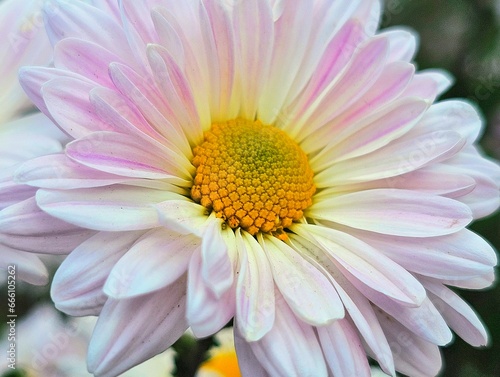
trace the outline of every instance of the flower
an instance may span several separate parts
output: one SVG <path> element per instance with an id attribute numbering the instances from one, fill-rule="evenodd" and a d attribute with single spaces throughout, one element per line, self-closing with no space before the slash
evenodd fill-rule
<path id="1" fill-rule="evenodd" d="M 24 1 L 14 0 L 5 0 L 0 5 L 0 33 L 3 37 L 6 44 L 0 60 L 0 74 L 2 78 L 0 90 L 0 124 L 12 119 L 20 112 L 33 106 L 19 86 L 17 72 L 20 66 L 28 64 L 49 64 L 52 53 L 47 35 L 43 31 L 43 24 L 41 8 L 43 0 L 28 0 Z"/>
<path id="2" fill-rule="evenodd" d="M 196 373 L 196 377 L 240 377 L 241 375 L 238 364 L 237 356 L 234 343 L 233 330 L 232 328 L 224 328 L 214 336 L 217 344 L 210 348 L 208 352 L 208 357 L 200 366 Z"/>
<path id="3" fill-rule="evenodd" d="M 474 219 L 492 214 L 499 205 L 500 169 L 481 155 L 475 144 L 483 123 L 473 105 L 459 99 L 433 103 L 452 82 L 446 73 L 433 70 L 416 73 L 411 61 L 416 47 L 416 36 L 403 28 L 376 32 L 381 7 L 378 1 L 333 2 L 323 1 L 122 0 L 119 9 L 106 2 L 50 1 L 45 13 L 46 30 L 54 49 L 54 68 L 26 67 L 20 73 L 21 83 L 35 104 L 73 139 L 63 152 L 28 160 L 14 173 L 18 182 L 39 188 L 35 200 L 41 209 L 60 220 L 97 232 L 73 250 L 58 269 L 52 285 L 52 297 L 58 308 L 70 315 L 100 315 L 89 348 L 89 370 L 97 376 L 115 376 L 169 347 L 190 326 L 197 337 L 213 335 L 234 318 L 236 348 L 242 375 L 369 376 L 368 354 L 389 374 L 436 375 L 441 367 L 440 347 L 452 341 L 452 331 L 474 346 L 487 344 L 487 332 L 474 311 L 447 286 L 475 289 L 488 287 L 494 279 L 495 253 L 488 243 L 465 227 Z"/>
<path id="4" fill-rule="evenodd" d="M 87 345 L 96 321 L 96 317 L 72 318 L 65 320 L 49 303 L 33 307 L 28 314 L 17 323 L 17 339 L 22 340 L 17 343 L 12 352 L 14 361 L 10 365 L 25 372 L 31 377 L 92 377 L 87 371 L 85 360 Z M 168 377 L 173 372 L 173 351 L 163 353 L 121 375 L 121 377 Z M 2 336 L 3 341 L 0 346 L 3 355 L 9 355 L 10 343 L 7 336 Z M 3 364 L 1 374 L 11 371 L 8 365 Z"/>

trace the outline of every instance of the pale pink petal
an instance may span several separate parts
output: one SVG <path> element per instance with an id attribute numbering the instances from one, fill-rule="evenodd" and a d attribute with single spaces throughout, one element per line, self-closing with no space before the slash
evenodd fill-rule
<path id="1" fill-rule="evenodd" d="M 453 286 L 464 289 L 471 289 L 475 290 L 489 288 L 495 281 L 496 277 L 495 270 L 491 269 L 490 271 L 482 276 L 470 278 L 462 278 L 458 276 L 453 279 L 440 279 L 441 283 L 451 286 Z"/>
<path id="2" fill-rule="evenodd" d="M 491 246 L 482 238 L 469 230 L 464 229 L 453 234 L 439 237 L 425 238 L 418 238 L 387 236 L 368 232 L 358 232 L 354 234 L 408 270 L 417 273 L 439 279 L 453 279 L 458 276 L 463 279 L 476 277 L 484 275 L 496 265 L 497 260 L 495 252 Z"/>
<path id="3" fill-rule="evenodd" d="M 108 132 L 96 132 L 72 142 L 66 146 L 66 155 L 75 161 L 92 168 L 109 173 L 119 175 L 137 178 L 158 179 L 164 179 L 169 182 L 181 185 L 187 185 L 190 181 L 194 168 L 186 157 L 151 139 L 149 143 L 125 134 Z"/>
<path id="4" fill-rule="evenodd" d="M 271 268 L 263 250 L 257 241 L 246 232 L 242 232 L 238 229 L 236 232 L 236 239 L 239 255 L 240 267 L 238 277 L 236 293 L 236 322 L 240 333 L 243 338 L 248 341 L 256 341 L 262 338 L 273 327 L 275 316 L 275 307 L 274 284 Z"/>
<path id="5" fill-rule="evenodd" d="M 391 348 L 393 352 L 397 370 L 407 375 L 414 377 L 421 377 L 436 376 L 439 372 L 442 366 L 441 355 L 437 346 L 416 336 L 382 312 L 377 312 L 379 320 L 390 342 Z"/>
<path id="6" fill-rule="evenodd" d="M 103 121 L 96 113 L 89 99 L 89 93 L 96 85 L 82 80 L 71 78 L 55 78 L 43 85 L 42 92 L 44 100 L 50 115 L 63 130 L 70 135 L 76 138 L 83 137 L 94 131 L 114 131 L 115 127 Z"/>
<path id="7" fill-rule="evenodd" d="M 104 284 L 116 262 L 126 253 L 133 244 L 144 233 L 143 231 L 122 233 L 108 232 L 100 232 L 80 245 L 64 260 L 54 276 L 51 289 L 51 297 L 58 309 L 70 315 L 77 316 L 98 315 L 107 299 L 103 291 Z M 113 277 L 118 280 L 118 276 Z"/>
<path id="8" fill-rule="evenodd" d="M 428 100 L 433 101 L 440 95 L 449 89 L 453 83 L 453 77 L 447 72 L 443 70 L 433 69 L 429 69 L 427 70 L 419 71 L 414 77 L 412 81 L 408 86 L 403 94 L 405 96 L 417 96 Z"/>
<path id="9" fill-rule="evenodd" d="M 224 292 L 220 297 L 216 297 L 203 280 L 201 268 L 203 264 L 200 252 L 195 252 L 192 257 L 189 266 L 186 317 L 191 328 L 197 337 L 207 337 L 217 332 L 227 324 L 235 314 L 235 290 L 233 286 Z"/>
<path id="10" fill-rule="evenodd" d="M 349 184 L 393 177 L 414 171 L 429 164 L 442 161 L 458 153 L 465 146 L 465 141 L 456 131 L 438 131 L 429 133 L 413 138 L 403 137 L 376 151 L 362 156 L 333 164 L 316 175 L 315 180 L 317 187 L 325 187 Z"/>
<path id="11" fill-rule="evenodd" d="M 332 277 L 332 282 L 336 289 L 348 314 L 371 351 L 371 356 L 378 361 L 384 370 L 393 376 L 394 372 L 394 364 L 390 348 L 370 303 L 342 274 L 319 248 L 305 239 L 291 233 L 290 237 L 295 248 L 301 250 L 303 254 L 310 252 Z"/>
<path id="12" fill-rule="evenodd" d="M 277 296 L 276 305 L 276 319 L 274 327 L 263 338 L 258 341 L 249 343 L 253 352 L 260 363 L 271 376 L 282 376 L 293 377 L 308 376 L 323 377 L 328 375 L 324 358 L 313 328 L 299 320 L 286 303 L 285 299 L 276 291 Z"/>
<path id="13" fill-rule="evenodd" d="M 235 348 L 237 355 L 238 362 L 240 371 L 242 377 L 270 377 L 270 376 L 261 365 L 259 361 L 255 356 L 249 344 L 239 333 L 238 322 L 236 322 L 234 326 L 234 334 Z"/>
<path id="14" fill-rule="evenodd" d="M 103 290 L 108 296 L 117 299 L 124 299 L 143 294 L 147 294 L 165 287 L 173 283 L 186 272 L 191 255 L 200 248 L 200 239 L 192 235 L 184 235 L 158 227 L 146 233 L 139 239 L 135 243 L 115 265 L 112 269 Z"/>
<path id="15" fill-rule="evenodd" d="M 155 207 L 159 214 L 160 222 L 163 226 L 183 234 L 194 234 L 202 238 L 208 216 L 206 208 L 196 203 L 185 200 L 169 200 L 155 205 Z"/>
<path id="16" fill-rule="evenodd" d="M 100 188 L 79 189 L 63 191 L 42 189 L 37 192 L 37 204 L 46 212 L 56 217 L 73 224 L 91 229 L 106 231 L 122 231 L 154 228 L 160 225 L 157 212 L 152 205 L 171 199 L 178 198 L 176 194 L 166 191 L 138 187 L 114 185 Z"/>
<path id="17" fill-rule="evenodd" d="M 272 13 L 269 1 L 265 0 L 256 0 L 254 1 L 239 1 L 235 3 L 233 10 L 233 25 L 237 42 L 236 56 L 240 58 L 236 63 L 237 65 L 238 79 L 242 95 L 240 116 L 249 119 L 254 119 L 258 105 L 258 101 L 268 78 L 272 55 L 274 32 Z"/>
<path id="18" fill-rule="evenodd" d="M 371 377 L 370 369 L 364 348 L 355 330 L 347 319 L 340 319 L 327 326 L 317 327 L 318 337 L 328 365 L 334 376 L 339 377 L 348 377 L 352 376 L 363 377 Z"/>
<path id="19" fill-rule="evenodd" d="M 411 237 L 429 237 L 449 234 L 459 231 L 471 222 L 472 218 L 471 212 L 467 206 L 455 200 L 447 198 L 420 193 L 416 193 L 410 190 L 386 189 L 375 189 L 352 193 L 324 199 L 307 209 L 307 215 L 314 218 L 332 221 L 358 229 L 366 230 L 378 233 Z"/>
<path id="20" fill-rule="evenodd" d="M 235 244 L 234 233 L 231 229 L 227 229 L 227 226 L 222 219 L 213 216 L 207 221 L 205 231 L 202 238 L 201 248 L 202 264 L 201 270 L 203 279 L 207 286 L 218 299 L 233 285 L 234 277 L 234 267 L 229 254 L 235 254 Z"/>
<path id="21" fill-rule="evenodd" d="M 34 285 L 46 285 L 49 281 L 49 274 L 45 266 L 39 258 L 34 254 L 22 252 L 10 248 L 1 244 L 0 245 L 0 270 L 4 270 L 10 273 L 12 270 L 14 273 L 14 277 L 18 279 Z M 1 284 L 5 283 L 3 280 Z"/>
<path id="22" fill-rule="evenodd" d="M 90 372 L 101 377 L 111 377 L 116 376 L 163 351 L 172 345 L 184 332 L 188 326 L 184 317 L 185 313 L 186 278 L 181 278 L 175 283 L 159 291 L 153 293 L 128 300 L 118 300 L 108 299 L 101 312 L 90 342 L 88 352 L 88 368 Z"/>
<path id="23" fill-rule="evenodd" d="M 37 205 L 34 196 L 10 206 L 0 212 L 0 243 L 10 248 L 18 250 L 47 254 L 68 254 L 77 246 L 86 239 L 94 234 L 94 232 L 86 229 L 82 229 L 75 226 L 59 220 L 42 211 Z"/>
<path id="24" fill-rule="evenodd" d="M 276 238 L 271 236 L 266 236 L 258 241 L 265 252 L 272 270 L 274 281 L 288 304 L 295 314 L 305 322 L 314 325 L 325 325 L 337 319 L 344 317 L 344 310 L 339 297 L 334 287 L 324 274 L 306 260 L 292 248 Z"/>
<path id="25" fill-rule="evenodd" d="M 379 34 L 382 35 L 388 39 L 390 43 L 388 61 L 405 61 L 410 62 L 414 57 L 418 44 L 418 35 L 412 30 L 408 28 L 397 27 L 385 29 Z"/>
<path id="26" fill-rule="evenodd" d="M 70 159 L 64 154 L 56 154 L 39 157 L 23 163 L 16 171 L 15 176 L 16 181 L 24 184 L 42 188 L 67 189 L 106 186 L 132 180 L 130 178 L 118 176 L 93 169 L 80 164 Z"/>
<path id="27" fill-rule="evenodd" d="M 476 347 L 488 345 L 488 334 L 481 320 L 476 313 L 467 303 L 451 290 L 435 280 L 423 278 L 422 281 L 424 285 L 429 292 L 428 294 L 432 302 L 444 317 L 449 327 L 468 343 Z"/>
<path id="28" fill-rule="evenodd" d="M 25 200 L 29 198 L 34 196 L 36 192 L 36 188 L 32 187 L 22 184 L 17 183 L 11 179 L 0 179 L 0 211 L 9 206 Z"/>
<path id="29" fill-rule="evenodd" d="M 358 280 L 367 286 L 405 305 L 414 306 L 420 305 L 425 298 L 425 290 L 417 280 L 403 268 L 366 243 L 346 233 L 322 226 L 298 224 L 290 228 L 296 233 L 321 247 L 335 264 L 347 270 Z"/>

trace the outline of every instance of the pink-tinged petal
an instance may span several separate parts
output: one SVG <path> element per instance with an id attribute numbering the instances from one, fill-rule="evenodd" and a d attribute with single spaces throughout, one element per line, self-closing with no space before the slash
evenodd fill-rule
<path id="1" fill-rule="evenodd" d="M 307 323 L 314 325 L 326 325 L 337 319 L 344 317 L 344 308 L 336 291 L 332 284 L 324 274 L 289 246 L 276 238 L 271 236 L 267 236 L 259 241 L 269 261 L 275 283 L 288 304 L 295 314 Z"/>
<path id="2" fill-rule="evenodd" d="M 173 114 L 171 110 L 158 91 L 153 87 L 154 83 L 151 77 L 146 78 L 139 75 L 134 71 L 125 65 L 116 63 L 112 63 L 109 68 L 110 75 L 116 87 L 130 102 L 134 104 L 142 115 L 144 120 L 138 123 L 153 130 L 147 133 L 167 146 L 171 149 L 179 149 L 187 158 L 192 158 L 191 148 L 182 128 L 175 122 L 169 120 Z M 122 112 L 120 107 L 116 107 L 119 113 Z M 131 124 L 137 124 L 134 120 Z"/>
<path id="3" fill-rule="evenodd" d="M 67 133 L 75 138 L 83 137 L 94 131 L 114 131 L 113 126 L 101 120 L 99 116 L 95 113 L 94 109 L 89 100 L 89 93 L 95 86 L 95 84 L 77 79 L 69 78 L 55 78 L 43 85 L 42 92 L 44 100 L 50 115 L 61 128 Z"/>
<path id="4" fill-rule="evenodd" d="M 463 289 L 467 289 L 474 290 L 484 289 L 492 286 L 496 279 L 495 269 L 491 269 L 489 272 L 482 276 L 470 278 L 466 278 L 464 279 L 460 277 L 456 277 L 453 279 L 440 279 L 441 283 L 446 285 L 453 286 Z"/>
<path id="5" fill-rule="evenodd" d="M 54 49 L 54 66 L 59 69 L 64 69 L 78 74 L 100 85 L 113 88 L 113 83 L 109 75 L 108 68 L 109 64 L 113 62 L 120 62 L 123 60 L 103 47 L 95 43 L 75 38 L 66 38 L 57 43 Z"/>
<path id="6" fill-rule="evenodd" d="M 230 18 L 227 12 L 224 11 L 217 0 L 206 0 L 200 5 L 206 9 L 208 23 L 201 26 L 205 30 L 209 30 L 213 37 L 217 56 L 217 61 L 213 62 L 218 68 L 219 75 L 216 79 L 220 80 L 220 93 L 217 106 L 211 109 L 212 115 L 215 119 L 222 117 L 232 118 L 236 116 L 235 110 L 236 106 L 231 106 L 234 99 L 233 89 L 235 78 L 235 44 L 233 31 Z"/>
<path id="7" fill-rule="evenodd" d="M 202 260 L 202 278 L 214 295 L 219 298 L 233 285 L 234 277 L 234 267 L 229 254 L 233 254 L 236 252 L 235 247 L 234 231 L 228 229 L 222 219 L 213 216 L 207 221 L 205 231 L 202 238 L 201 250 Z"/>
<path id="8" fill-rule="evenodd" d="M 324 149 L 311 160 L 314 169 L 321 170 L 326 167 L 338 162 L 368 154 L 387 145 L 392 141 L 397 139 L 412 129 L 422 116 L 428 107 L 428 102 L 415 98 L 404 98 L 389 105 L 387 105 L 384 109 L 365 118 L 356 123 L 350 125 L 336 134 L 335 140 L 330 142 Z"/>
<path id="9" fill-rule="evenodd" d="M 16 181 L 24 184 L 42 188 L 63 189 L 68 189 L 105 186 L 121 183 L 131 179 L 127 177 L 122 177 L 99 171 L 80 164 L 70 159 L 65 154 L 54 154 L 40 157 L 30 160 L 22 164 L 15 172 L 15 177 Z"/>
<path id="10" fill-rule="evenodd" d="M 202 279 L 202 267 L 203 263 L 200 252 L 195 252 L 192 257 L 189 266 L 186 317 L 191 328 L 197 337 L 206 337 L 214 334 L 226 325 L 235 314 L 235 295 L 234 286 L 224 292 L 220 297 L 216 297 L 212 291 Z"/>
<path id="11" fill-rule="evenodd" d="M 442 366 L 442 361 L 438 346 L 424 340 L 413 334 L 382 312 L 377 312 L 379 320 L 390 342 L 391 348 L 393 352 L 397 370 L 406 375 L 417 377 L 437 376 Z"/>
<path id="12" fill-rule="evenodd" d="M 51 289 L 51 297 L 58 309 L 70 315 L 77 316 L 98 315 L 107 299 L 103 291 L 104 284 L 116 262 L 124 255 L 138 238 L 142 236 L 143 231 L 118 233 L 112 232 L 100 232 L 81 244 L 64 260 L 54 276 Z M 115 280 L 119 280 L 119 276 L 114 276 Z"/>
<path id="13" fill-rule="evenodd" d="M 129 56 L 130 50 L 122 28 L 112 15 L 105 13 L 105 12 L 83 2 L 69 2 L 65 0 L 51 0 L 46 2 L 44 9 L 44 14 L 46 31 L 53 46 L 62 39 L 72 37 L 95 43 L 125 59 Z"/>
<path id="14" fill-rule="evenodd" d="M 19 71 L 19 80 L 20 84 L 24 90 L 36 107 L 52 120 L 54 120 L 51 115 L 49 110 L 48 110 L 43 97 L 42 90 L 43 85 L 49 81 L 56 78 L 64 77 L 81 80 L 91 82 L 83 77 L 74 73 L 68 71 L 45 67 L 22 67 Z"/>
<path id="15" fill-rule="evenodd" d="M 200 241 L 198 237 L 190 235 L 184 235 L 161 228 L 157 228 L 145 233 L 126 253 L 115 265 L 111 271 L 103 289 L 104 293 L 115 299 L 124 299 L 153 292 L 172 284 L 186 272 L 191 255 L 200 247 Z"/>
<path id="16" fill-rule="evenodd" d="M 53 216 L 73 224 L 87 228 L 104 231 L 124 231 L 154 228 L 160 225 L 157 212 L 153 206 L 166 200 L 178 198 L 178 195 L 166 191 L 138 187 L 114 185 L 100 188 L 79 189 L 63 191 L 42 189 L 37 192 L 37 204 L 45 211 Z"/>
<path id="17" fill-rule="evenodd" d="M 291 136 L 296 138 L 297 141 L 301 141 L 306 137 L 312 134 L 326 123 L 348 108 L 363 96 L 380 75 L 385 64 L 388 48 L 388 42 L 386 38 L 378 37 L 371 40 L 361 47 L 356 52 L 341 75 L 334 84 L 327 87 L 326 91 L 320 95 L 320 99 L 316 98 L 314 102 L 309 105 L 303 116 L 296 120 L 297 124 L 293 129 L 302 132 L 298 133 L 292 132 Z"/>
<path id="18" fill-rule="evenodd" d="M 286 99 L 290 89 L 306 55 L 310 50 L 309 39 L 311 32 L 313 21 L 313 14 L 311 11 L 311 3 L 307 2 L 286 1 L 282 1 L 282 7 L 280 10 L 280 16 L 274 23 L 274 40 L 269 44 L 273 44 L 273 50 L 269 73 L 269 77 L 266 83 L 265 89 L 259 99 L 259 118 L 265 124 L 272 124 L 278 115 L 278 109 L 281 109 Z"/>
<path id="19" fill-rule="evenodd" d="M 370 303 L 346 278 L 335 266 L 333 263 L 319 247 L 303 238 L 293 234 L 289 234 L 294 247 L 301 251 L 303 255 L 310 254 L 332 277 L 332 282 L 338 293 L 346 310 L 371 352 L 371 356 L 378 361 L 382 368 L 389 374 L 394 375 L 394 363 L 388 343 L 377 319 Z"/>
<path id="20" fill-rule="evenodd" d="M 274 283 L 271 268 L 263 250 L 257 241 L 246 232 L 242 232 L 237 228 L 236 235 L 236 241 L 239 254 L 240 266 L 236 291 L 236 322 L 241 336 L 247 341 L 257 341 L 270 331 L 273 326 L 275 318 L 275 306 Z"/>
<path id="21" fill-rule="evenodd" d="M 169 182 L 185 186 L 191 181 L 194 168 L 186 157 L 174 151 L 151 139 L 147 142 L 122 133 L 108 132 L 96 132 L 72 142 L 66 146 L 66 155 L 77 162 L 92 168 L 109 173 L 135 178 L 158 179 L 164 179 Z"/>
<path id="22" fill-rule="evenodd" d="M 272 56 L 274 35 L 273 18 L 271 6 L 270 2 L 266 0 L 257 0 L 253 1 L 240 1 L 236 2 L 233 8 L 233 26 L 235 33 L 237 44 L 236 56 L 241 57 L 237 61 L 237 73 L 242 96 L 241 105 L 240 116 L 247 119 L 254 119 L 257 111 L 258 101 L 263 91 L 268 78 Z M 258 55 L 254 51 L 259 51 Z"/>
<path id="23" fill-rule="evenodd" d="M 198 103 L 195 99 L 192 87 L 187 80 L 187 78 L 168 51 L 158 45 L 148 45 L 147 53 L 149 63 L 151 66 L 156 84 L 162 96 L 169 105 L 172 116 L 171 122 L 176 128 L 184 130 L 186 136 L 191 143 L 198 144 L 203 140 L 203 130 L 210 128 L 211 120 L 207 103 L 205 102 Z"/>
<path id="24" fill-rule="evenodd" d="M 411 308 L 400 304 L 378 293 L 366 286 L 361 287 L 353 281 L 353 283 L 371 302 L 382 310 L 386 316 L 389 315 L 404 326 L 411 332 L 427 341 L 440 346 L 444 346 L 452 341 L 453 335 L 446 322 L 429 298 L 426 298 L 420 306 Z M 344 270 L 344 274 L 348 277 L 350 273 Z"/>
<path id="25" fill-rule="evenodd" d="M 112 377 L 120 374 L 140 363 L 162 352 L 173 344 L 184 332 L 188 326 L 185 319 L 186 279 L 181 277 L 177 282 L 166 288 L 150 294 L 127 300 L 120 300 L 108 299 L 101 312 L 90 342 L 88 352 L 88 368 L 90 372 L 101 377 Z"/>
<path id="26" fill-rule="evenodd" d="M 235 348 L 237 356 L 240 372 L 243 377 L 270 377 L 270 376 L 261 365 L 259 361 L 255 356 L 252 350 L 250 345 L 239 333 L 238 323 L 236 322 L 234 326 L 234 334 Z"/>
<path id="27" fill-rule="evenodd" d="M 434 131 L 440 131 L 452 130 L 460 134 L 463 138 L 467 140 L 467 144 L 471 144 L 478 139 L 482 129 L 483 120 L 474 106 L 463 100 L 446 100 L 432 105 L 415 128 L 410 132 L 408 136 L 414 137 Z"/>
<path id="28" fill-rule="evenodd" d="M 347 319 L 340 319 L 327 326 L 318 327 L 317 330 L 319 340 L 327 362 L 334 376 L 343 377 L 357 376 L 358 377 L 371 377 L 369 364 L 362 344 L 355 330 Z"/>
<path id="29" fill-rule="evenodd" d="M 289 133 L 298 132 L 294 128 L 296 124 L 290 117 L 303 113 L 319 96 L 348 63 L 357 46 L 363 40 L 363 30 L 359 22 L 355 20 L 349 20 L 334 36 L 328 44 L 317 66 L 311 74 L 311 77 L 306 87 L 299 97 L 284 109 L 293 108 L 292 114 L 281 114 L 277 121 L 284 124 L 283 126 Z M 294 114 L 297 110 L 298 114 Z M 297 109 L 302 109 L 300 112 Z"/>
<path id="30" fill-rule="evenodd" d="M 440 236 L 453 233 L 462 229 L 472 221 L 472 216 L 469 208 L 465 205 L 452 199 L 420 193 L 416 193 L 410 190 L 388 189 L 376 189 L 352 193 L 324 199 L 307 209 L 307 216 L 319 219 L 327 220 L 358 229 L 384 234 L 411 237 L 427 237 Z"/>
<path id="31" fill-rule="evenodd" d="M 40 259 L 36 255 L 29 253 L 21 252 L 0 244 L 0 270 L 4 270 L 10 272 L 15 271 L 15 277 L 18 279 L 34 285 L 46 285 L 49 281 L 49 274 L 45 266 Z"/>
<path id="32" fill-rule="evenodd" d="M 495 251 L 484 239 L 467 229 L 464 229 L 453 234 L 439 237 L 425 238 L 396 237 L 364 232 L 356 232 L 355 235 L 387 256 L 408 270 L 417 273 L 439 279 L 470 278 L 482 276 L 494 268 L 497 262 Z"/>
<path id="33" fill-rule="evenodd" d="M 289 377 L 310 376 L 320 377 L 328 375 L 324 358 L 313 328 L 299 320 L 288 306 L 284 298 L 276 291 L 277 296 L 276 305 L 276 320 L 274 326 L 263 338 L 258 341 L 249 343 L 253 352 L 260 363 L 271 376 L 285 376 Z"/>
<path id="34" fill-rule="evenodd" d="M 488 345 L 488 336 L 487 331 L 480 319 L 473 309 L 462 299 L 454 292 L 440 283 L 430 279 L 423 278 L 422 280 L 424 285 L 429 292 L 429 296 L 431 300 L 443 316 L 451 329 L 465 341 L 475 347 L 484 346 Z"/>
<path id="35" fill-rule="evenodd" d="M 205 229 L 206 221 L 208 218 L 207 209 L 201 205 L 185 200 L 169 200 L 158 204 L 154 206 L 158 210 L 161 225 L 180 233 L 185 234 L 195 234 L 201 238 Z"/>
<path id="36" fill-rule="evenodd" d="M 438 131 L 421 135 L 415 138 L 407 138 L 406 135 L 384 147 L 366 155 L 332 164 L 315 176 L 316 187 L 328 187 L 363 182 L 380 179 L 390 178 L 414 171 L 424 166 L 445 160 L 457 154 L 464 146 L 466 141 L 455 131 Z"/>
<path id="37" fill-rule="evenodd" d="M 0 179 L 0 211 L 9 206 L 10 206 L 34 196 L 36 193 L 36 188 L 14 182 L 12 179 Z"/>
<path id="38" fill-rule="evenodd" d="M 366 243 L 346 233 L 322 226 L 302 224 L 296 224 L 291 229 L 296 233 L 316 244 L 323 249 L 336 265 L 341 266 L 347 270 L 358 280 L 367 286 L 405 305 L 414 306 L 420 305 L 426 297 L 425 290 L 419 282 L 403 268 Z"/>
<path id="39" fill-rule="evenodd" d="M 408 28 L 396 27 L 398 28 L 390 28 L 386 29 L 379 35 L 382 35 L 388 39 L 390 43 L 388 61 L 403 61 L 410 62 L 413 58 L 417 49 L 418 43 L 418 35 L 412 30 Z"/>
<path id="40" fill-rule="evenodd" d="M 55 218 L 44 212 L 37 206 L 34 196 L 6 208 L 0 212 L 0 243 L 10 248 L 18 250 L 47 254 L 68 254 L 77 246 L 95 233 L 89 230 L 79 228 Z"/>
<path id="41" fill-rule="evenodd" d="M 449 89 L 453 83 L 453 77 L 447 72 L 443 70 L 433 69 L 419 71 L 414 77 L 412 81 L 408 86 L 402 96 L 417 96 L 428 100 L 432 102 L 440 95 Z"/>

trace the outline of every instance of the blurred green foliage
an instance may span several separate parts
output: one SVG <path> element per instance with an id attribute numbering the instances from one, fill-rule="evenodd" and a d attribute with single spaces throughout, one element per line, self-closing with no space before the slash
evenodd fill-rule
<path id="1" fill-rule="evenodd" d="M 442 98 L 451 98 L 462 97 L 474 102 L 479 106 L 485 118 L 486 126 L 481 142 L 486 154 L 500 158 L 500 0 L 386 0 L 382 27 L 405 25 L 417 31 L 420 36 L 420 45 L 416 60 L 419 69 L 434 68 L 443 68 L 452 73 L 456 80 L 455 84 Z M 477 310 L 491 333 L 491 343 L 487 349 L 473 348 L 458 338 L 449 346 L 443 349 L 445 364 L 441 377 L 489 377 L 500 376 L 500 285 L 496 284 L 494 288 L 484 291 L 458 292 Z M 481 234 L 500 251 L 500 215 L 497 214 L 473 224 L 472 229 Z"/>

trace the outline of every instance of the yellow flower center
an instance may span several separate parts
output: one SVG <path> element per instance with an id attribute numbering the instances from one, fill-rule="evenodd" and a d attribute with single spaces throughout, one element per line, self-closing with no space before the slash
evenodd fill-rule
<path id="1" fill-rule="evenodd" d="M 282 131 L 272 126 L 264 125 L 258 121 L 252 122 L 240 119 L 213 124 L 210 130 L 204 133 L 204 142 L 193 149 L 194 158 L 192 162 L 196 169 L 196 173 L 191 191 L 192 198 L 208 209 L 214 211 L 217 217 L 224 219 L 232 229 L 239 227 L 254 235 L 260 231 L 270 233 L 281 239 L 287 239 L 284 229 L 303 216 L 303 211 L 312 204 L 312 197 L 315 191 L 312 172 L 306 155 L 295 142 Z"/>

